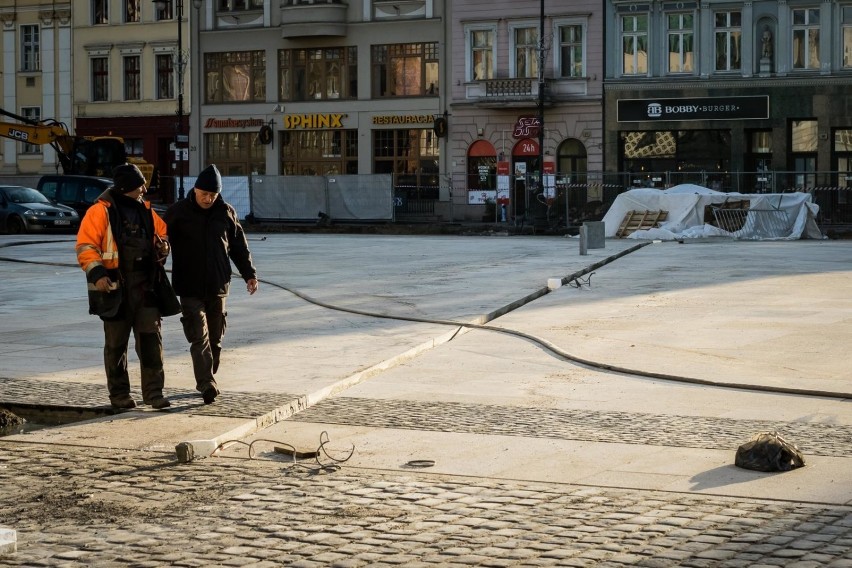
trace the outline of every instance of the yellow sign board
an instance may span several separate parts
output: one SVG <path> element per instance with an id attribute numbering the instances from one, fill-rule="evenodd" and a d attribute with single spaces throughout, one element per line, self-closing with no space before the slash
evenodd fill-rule
<path id="1" fill-rule="evenodd" d="M 344 114 L 323 114 L 316 113 L 312 114 L 301 114 L 285 115 L 283 118 L 283 125 L 284 129 L 310 129 L 333 128 L 343 128 L 342 121 Z"/>

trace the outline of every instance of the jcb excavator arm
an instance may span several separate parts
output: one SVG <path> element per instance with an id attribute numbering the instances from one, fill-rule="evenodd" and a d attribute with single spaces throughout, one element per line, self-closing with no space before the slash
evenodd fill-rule
<path id="1" fill-rule="evenodd" d="M 69 169 L 72 165 L 71 161 L 75 147 L 75 139 L 63 124 L 52 119 L 39 122 L 0 109 L 0 114 L 4 115 L 19 121 L 19 123 L 0 121 L 0 136 L 35 145 L 49 145 L 54 148 L 59 156 L 63 169 Z"/>

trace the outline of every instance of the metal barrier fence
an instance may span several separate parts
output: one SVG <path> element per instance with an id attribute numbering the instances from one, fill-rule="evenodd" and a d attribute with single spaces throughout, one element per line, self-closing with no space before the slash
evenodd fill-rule
<path id="1" fill-rule="evenodd" d="M 733 234 L 736 238 L 754 240 L 780 238 L 789 234 L 791 222 L 784 210 L 770 209 L 731 209 L 714 207 L 712 210 L 717 227 Z"/>
<path id="2" fill-rule="evenodd" d="M 852 225 L 852 172 L 815 172 L 766 171 L 762 172 L 615 172 L 556 173 L 554 189 L 548 193 L 543 191 L 537 175 L 510 176 L 510 221 L 538 225 L 576 227 L 587 221 L 601 220 L 619 193 L 636 188 L 648 188 L 665 189 L 683 184 L 692 184 L 727 193 L 757 194 L 802 192 L 811 194 L 813 200 L 820 208 L 817 221 L 820 225 Z M 483 190 L 483 180 L 479 175 L 455 174 L 450 177 L 450 185 L 455 188 L 457 204 L 469 194 L 487 194 L 484 219 L 493 219 L 499 216 L 494 203 L 496 180 L 487 178 L 488 187 Z"/>
<path id="3" fill-rule="evenodd" d="M 545 191 L 536 175 L 510 176 L 509 198 L 504 210 L 503 203 L 497 203 L 496 180 L 488 179 L 485 185 L 479 175 L 456 174 L 442 175 L 438 184 L 418 185 L 399 184 L 396 176 L 389 174 L 372 174 L 337 176 L 259 176 L 223 178 L 223 197 L 237 209 L 241 219 L 251 215 L 256 219 L 287 220 L 316 220 L 321 212 L 333 219 L 355 221 L 381 220 L 386 221 L 428 220 L 432 222 L 455 221 L 463 217 L 485 222 L 500 221 L 505 213 L 508 222 L 549 227 L 577 227 L 588 221 L 600 221 L 619 194 L 638 187 L 664 189 L 685 183 L 690 183 L 724 192 L 749 194 L 807 192 L 820 208 L 817 221 L 821 226 L 852 225 L 852 175 L 844 172 L 774 172 L 616 172 L 556 173 L 553 191 Z M 187 176 L 184 181 L 187 192 L 192 188 L 195 178 Z M 477 194 L 481 202 L 471 204 L 471 193 Z"/>
<path id="4" fill-rule="evenodd" d="M 250 176 L 251 213 L 256 220 L 324 220 L 363 221 L 372 220 L 391 221 L 394 217 L 392 177 L 385 174 L 368 175 L 302 176 Z"/>

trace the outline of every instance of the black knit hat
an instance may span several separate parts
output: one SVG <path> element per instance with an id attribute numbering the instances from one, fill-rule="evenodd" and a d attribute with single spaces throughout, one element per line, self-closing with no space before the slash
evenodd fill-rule
<path id="1" fill-rule="evenodd" d="M 194 187 L 203 191 L 215 193 L 221 192 L 222 188 L 221 176 L 218 170 L 214 164 L 212 164 L 203 170 L 202 170 L 195 182 Z"/>
<path id="2" fill-rule="evenodd" d="M 138 167 L 132 164 L 126 163 L 116 167 L 113 171 L 113 187 L 121 193 L 129 193 L 146 184 L 145 178 Z"/>

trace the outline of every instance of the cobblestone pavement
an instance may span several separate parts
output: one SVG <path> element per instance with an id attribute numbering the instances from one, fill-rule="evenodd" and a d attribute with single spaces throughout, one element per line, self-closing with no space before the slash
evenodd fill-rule
<path id="1" fill-rule="evenodd" d="M 584 441 L 717 449 L 737 447 L 756 432 L 775 431 L 791 440 L 806 454 L 846 458 L 852 445 L 852 426 L 799 422 L 781 422 L 657 414 L 647 413 L 530 408 L 453 402 L 382 400 L 341 396 L 327 399 L 290 417 L 293 421 L 344 425 L 462 433 L 517 436 Z M 298 396 L 288 394 L 226 391 L 213 405 L 203 405 L 197 392 L 167 387 L 164 392 L 174 404 L 168 411 L 200 415 L 239 418 L 256 418 L 292 402 Z M 82 383 L 4 378 L 0 384 L 0 400 L 8 403 L 39 404 L 47 400 L 78 408 L 96 408 L 105 396 L 105 387 Z M 141 401 L 141 392 L 132 388 L 132 393 Z M 512 420 L 506 420 L 507 412 L 511 412 Z"/>
<path id="2" fill-rule="evenodd" d="M 56 381 L 0 377 L 0 401 L 8 403 L 53 405 L 80 408 L 96 408 L 109 406 L 106 385 L 96 385 L 66 381 Z M 253 418 L 265 414 L 290 403 L 297 399 L 296 395 L 266 392 L 240 392 L 226 391 L 212 405 L 204 405 L 197 391 L 167 387 L 163 391 L 172 403 L 171 412 L 186 412 L 194 415 L 219 416 L 238 418 Z M 130 393 L 138 401 L 142 400 L 141 390 L 133 385 Z"/>
<path id="3" fill-rule="evenodd" d="M 413 473 L 405 474 L 318 467 L 314 461 L 301 466 L 266 459 L 242 460 L 215 458 L 184 465 L 166 457 L 137 451 L 105 456 L 52 446 L 24 447 L 0 442 L 0 524 L 18 529 L 18 552 L 0 559 L 7 566 L 402 566 L 852 566 L 852 508 L 811 504 L 735 499 L 646 491 L 606 489 L 554 484 L 504 482 Z"/>
<path id="4" fill-rule="evenodd" d="M 758 431 L 774 431 L 795 442 L 805 454 L 841 457 L 847 457 L 852 446 L 852 426 L 797 422 L 779 422 L 627 412 L 545 409 L 450 402 L 385 400 L 348 397 L 339 397 L 326 400 L 293 416 L 293 421 L 373 427 L 542 438 L 695 448 L 721 449 L 725 450 L 738 446 Z"/>
<path id="5" fill-rule="evenodd" d="M 596 488 L 577 485 L 502 481 L 435 475 L 413 470 L 402 473 L 357 469 L 326 459 L 293 463 L 275 452 L 255 452 L 256 459 L 213 458 L 182 465 L 169 455 L 134 450 L 100 454 L 54 445 L 7 443 L 0 438 L 0 525 L 17 530 L 18 553 L 0 558 L 3 566 L 335 566 L 343 568 L 369 566 L 852 566 L 852 507 L 703 496 L 680 493 Z M 773 427 L 795 436 L 812 454 L 842 456 L 852 437 L 849 427 L 615 412 L 512 408 L 513 420 L 505 420 L 507 408 L 487 405 L 373 400 L 343 397 L 326 400 L 292 417 L 295 421 L 584 440 L 606 440 L 696 447 L 727 447 L 754 431 Z M 24 403 L 49 397 L 65 404 L 92 407 L 103 387 L 52 381 L 9 379 L 2 382 L 2 400 Z M 169 391 L 176 411 L 238 417 L 258 416 L 289 400 L 287 395 L 232 393 L 210 406 L 198 405 L 196 393 Z"/>

